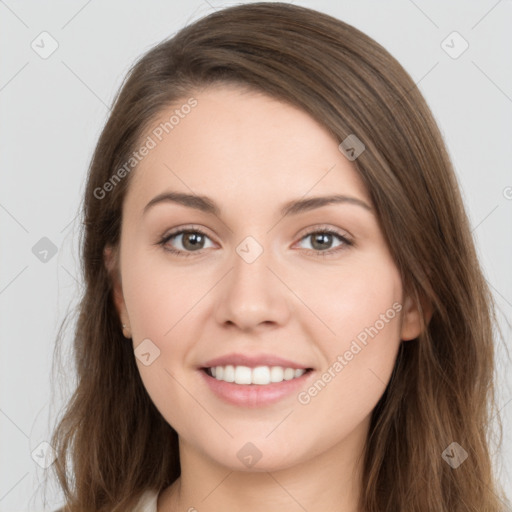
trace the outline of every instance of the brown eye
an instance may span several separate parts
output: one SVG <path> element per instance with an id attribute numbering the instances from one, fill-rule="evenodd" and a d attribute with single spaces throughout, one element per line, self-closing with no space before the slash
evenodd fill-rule
<path id="1" fill-rule="evenodd" d="M 314 249 L 321 250 L 329 249 L 333 241 L 333 235 L 326 233 L 315 233 L 311 235 L 310 234 L 312 242 L 311 244 Z"/>
<path id="2" fill-rule="evenodd" d="M 353 245 L 353 242 L 340 233 L 331 229 L 318 229 L 315 231 L 311 231 L 302 237 L 301 241 L 311 239 L 310 246 L 305 248 L 311 250 L 318 255 L 322 256 L 337 252 Z M 334 244 L 337 238 L 340 243 L 339 243 L 333 247 L 333 242 Z"/>
<path id="3" fill-rule="evenodd" d="M 181 234 L 182 238 L 182 244 L 185 249 L 193 251 L 195 250 L 202 249 L 205 241 L 205 236 L 197 232 L 189 231 L 190 232 L 185 232 Z"/>
<path id="4" fill-rule="evenodd" d="M 204 233 L 197 229 L 183 229 L 169 234 L 162 238 L 159 244 L 163 246 L 166 251 L 182 256 L 189 256 L 195 252 L 199 252 L 205 248 L 205 242 L 211 239 Z"/>

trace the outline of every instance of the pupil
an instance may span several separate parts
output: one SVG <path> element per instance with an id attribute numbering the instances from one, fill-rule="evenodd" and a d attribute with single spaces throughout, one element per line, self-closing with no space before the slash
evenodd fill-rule
<path id="1" fill-rule="evenodd" d="M 317 235 L 313 237 L 313 247 L 316 248 L 321 249 L 325 249 L 325 244 L 329 246 L 330 238 L 333 236 L 329 234 L 317 234 Z M 318 241 L 320 247 L 315 247 Z M 322 247 L 322 243 L 323 241 L 324 245 Z"/>
<path id="2" fill-rule="evenodd" d="M 202 236 L 201 234 L 192 232 L 187 232 L 189 233 L 184 233 L 183 238 L 183 244 L 187 249 L 187 244 L 191 244 L 189 248 L 193 249 L 199 247 Z"/>

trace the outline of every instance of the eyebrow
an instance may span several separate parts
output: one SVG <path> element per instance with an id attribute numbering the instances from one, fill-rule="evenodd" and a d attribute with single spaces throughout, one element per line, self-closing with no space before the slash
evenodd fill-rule
<path id="1" fill-rule="evenodd" d="M 282 216 L 291 215 L 295 215 L 331 204 L 336 204 L 345 203 L 359 206 L 371 212 L 373 211 L 372 207 L 362 200 L 351 196 L 335 194 L 337 195 L 314 197 L 306 199 L 293 200 L 285 203 L 280 212 Z M 180 204 L 187 207 L 196 209 L 206 213 L 220 217 L 221 210 L 212 199 L 206 196 L 197 195 L 168 191 L 154 197 L 144 208 L 143 215 L 151 208 L 157 204 L 170 202 Z"/>

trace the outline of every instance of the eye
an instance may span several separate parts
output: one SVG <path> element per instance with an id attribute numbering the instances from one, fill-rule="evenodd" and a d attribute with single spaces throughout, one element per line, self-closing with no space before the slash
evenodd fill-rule
<path id="1" fill-rule="evenodd" d="M 163 246 L 165 250 L 180 256 L 191 256 L 195 252 L 199 252 L 205 248 L 204 243 L 209 237 L 202 230 L 195 228 L 183 228 L 181 229 L 167 234 L 157 243 L 162 246 Z M 170 246 L 169 242 L 174 239 L 176 239 L 177 243 L 182 246 L 177 248 Z"/>
<path id="2" fill-rule="evenodd" d="M 198 228 L 192 227 L 177 230 L 167 234 L 157 243 L 165 248 L 165 250 L 176 255 L 185 257 L 192 256 L 196 253 L 201 253 L 205 247 L 205 242 L 210 239 L 207 234 Z M 311 247 L 306 249 L 314 255 L 324 257 L 348 248 L 348 247 L 353 246 L 353 242 L 341 233 L 331 228 L 322 228 L 316 227 L 315 230 L 311 230 L 302 237 L 299 242 L 311 238 Z M 332 248 L 332 242 L 337 238 L 340 243 Z M 179 247 L 175 247 L 169 243 L 175 239 Z"/>
<path id="3" fill-rule="evenodd" d="M 346 237 L 346 236 L 335 230 L 330 228 L 316 228 L 315 230 L 311 231 L 302 237 L 300 241 L 311 239 L 310 248 L 306 249 L 313 251 L 313 254 L 319 256 L 324 256 L 339 252 L 340 250 L 344 250 L 348 247 L 352 246 L 353 242 Z M 331 248 L 333 242 L 336 237 L 340 242 L 337 246 Z"/>

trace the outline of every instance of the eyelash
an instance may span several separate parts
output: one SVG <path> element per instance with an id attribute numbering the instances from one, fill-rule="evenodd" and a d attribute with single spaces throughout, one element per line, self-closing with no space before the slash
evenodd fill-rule
<path id="1" fill-rule="evenodd" d="M 337 231 L 330 228 L 322 228 L 317 227 L 313 230 L 309 231 L 303 235 L 299 241 L 313 234 L 329 234 L 338 237 L 343 244 L 335 248 L 322 251 L 311 249 L 307 249 L 307 251 L 311 251 L 316 256 L 321 257 L 325 257 L 346 249 L 354 245 L 353 241 L 350 240 Z M 203 252 L 201 251 L 184 251 L 171 248 L 165 246 L 171 239 L 185 233 L 190 233 L 199 234 L 208 238 L 210 238 L 205 232 L 197 228 L 181 228 L 180 230 L 167 234 L 160 239 L 156 244 L 163 247 L 167 251 L 181 257 L 190 257 Z"/>

